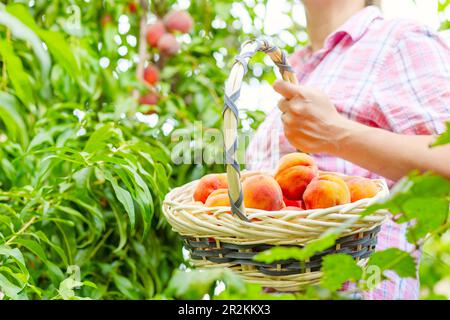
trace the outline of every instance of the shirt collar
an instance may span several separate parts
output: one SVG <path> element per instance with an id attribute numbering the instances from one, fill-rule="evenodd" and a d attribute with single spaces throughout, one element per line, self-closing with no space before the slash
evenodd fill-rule
<path id="1" fill-rule="evenodd" d="M 368 29 L 374 20 L 382 18 L 381 10 L 375 6 L 368 6 L 352 16 L 342 25 L 328 36 L 325 41 L 324 46 L 319 52 L 325 52 L 331 50 L 344 36 L 348 36 L 354 42 L 360 39 Z M 311 57 L 312 53 L 311 46 L 307 44 L 307 46 L 293 54 L 290 58 L 290 62 L 294 68 L 304 63 Z"/>
<path id="2" fill-rule="evenodd" d="M 381 12 L 379 8 L 375 6 L 369 6 L 358 12 L 352 16 L 342 25 L 339 28 L 329 35 L 325 41 L 325 47 L 333 46 L 335 44 L 345 35 L 348 35 L 352 40 L 354 42 L 360 39 L 368 29 L 374 20 L 382 17 Z"/>

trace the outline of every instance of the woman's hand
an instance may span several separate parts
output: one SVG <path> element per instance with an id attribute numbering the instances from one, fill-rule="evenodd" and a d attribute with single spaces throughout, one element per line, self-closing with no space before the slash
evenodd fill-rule
<path id="1" fill-rule="evenodd" d="M 436 138 L 430 135 L 426 136 L 402 135 L 378 128 L 369 127 L 341 116 L 337 111 L 327 96 L 321 91 L 307 87 L 294 85 L 283 81 L 277 81 L 273 88 L 285 98 L 279 102 L 279 107 L 283 113 L 282 117 L 285 134 L 290 143 L 300 151 L 314 153 L 324 152 L 349 161 L 392 180 L 396 180 L 413 170 L 432 171 L 450 179 L 450 167 L 447 160 L 450 156 L 450 144 L 432 148 L 428 147 Z"/>
<path id="2" fill-rule="evenodd" d="M 348 131 L 354 122 L 345 118 L 339 114 L 327 95 L 319 90 L 303 86 L 295 85 L 285 81 L 278 80 L 273 85 L 274 89 L 284 97 L 278 105 L 282 113 L 282 119 L 285 135 L 289 142 L 296 148 L 304 152 L 315 153 L 334 153 L 341 143 L 349 133 Z"/>

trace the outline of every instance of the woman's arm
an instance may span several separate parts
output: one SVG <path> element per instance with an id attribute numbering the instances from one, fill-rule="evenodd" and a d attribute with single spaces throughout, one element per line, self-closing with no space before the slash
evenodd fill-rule
<path id="1" fill-rule="evenodd" d="M 343 158 L 376 173 L 393 180 L 398 180 L 412 170 L 431 171 L 450 179 L 450 145 L 430 148 L 430 144 L 437 138 L 433 136 L 424 136 L 402 135 L 394 133 L 381 129 L 369 127 L 347 119 L 342 129 L 343 134 L 338 135 L 342 138 L 334 143 L 339 147 L 334 150 L 333 155 Z"/>
<path id="2" fill-rule="evenodd" d="M 278 104 L 283 113 L 282 118 L 286 137 L 295 148 L 307 152 L 319 153 L 323 152 L 340 157 L 392 180 L 397 180 L 413 170 L 432 171 L 450 179 L 450 146 L 443 146 L 432 148 L 428 147 L 434 140 L 435 136 L 423 136 L 401 135 L 381 129 L 369 127 L 346 118 L 340 115 L 326 95 L 319 91 L 308 87 L 298 86 L 282 81 L 277 81 L 274 85 L 274 89 L 286 98 Z"/>

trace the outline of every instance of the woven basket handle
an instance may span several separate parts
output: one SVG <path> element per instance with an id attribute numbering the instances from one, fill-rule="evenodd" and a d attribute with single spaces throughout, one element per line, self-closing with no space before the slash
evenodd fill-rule
<path id="1" fill-rule="evenodd" d="M 265 39 L 256 39 L 245 42 L 242 46 L 240 54 L 236 57 L 229 76 L 225 84 L 225 102 L 223 115 L 224 121 L 224 136 L 225 158 L 226 169 L 229 189 L 229 195 L 232 213 L 245 221 L 249 221 L 246 217 L 244 208 L 242 186 L 240 180 L 240 168 L 236 158 L 236 154 L 238 142 L 238 110 L 234 102 L 239 98 L 242 81 L 247 71 L 248 62 L 253 55 L 260 51 L 268 54 L 279 69 L 283 79 L 297 85 L 297 79 L 290 65 L 288 64 L 285 53 Z"/>

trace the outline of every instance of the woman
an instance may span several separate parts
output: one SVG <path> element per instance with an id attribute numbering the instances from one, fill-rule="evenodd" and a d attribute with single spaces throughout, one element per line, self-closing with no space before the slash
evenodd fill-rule
<path id="1" fill-rule="evenodd" d="M 321 169 L 374 178 L 380 175 L 391 180 L 397 180 L 413 169 L 433 170 L 450 178 L 450 167 L 444 159 L 449 157 L 449 147 L 439 147 L 430 150 L 428 146 L 445 128 L 444 122 L 450 120 L 450 50 L 436 35 L 424 27 L 407 21 L 397 20 L 388 21 L 383 19 L 378 8 L 363 0 L 304 0 L 310 45 L 291 56 L 291 62 L 300 83 L 299 87 L 279 80 L 274 85 L 274 89 L 284 97 L 278 108 L 271 112 L 255 134 L 247 153 L 247 167 L 252 170 L 270 169 L 282 155 L 299 150 L 312 153 Z M 385 281 L 372 291 L 363 293 L 366 299 L 417 299 L 419 288 L 417 279 L 400 279 L 394 274 L 390 274 L 392 281 Z M 405 239 L 405 226 L 389 221 L 383 225 L 378 241 L 377 250 L 395 247 L 405 250 L 412 250 L 411 246 Z"/>

